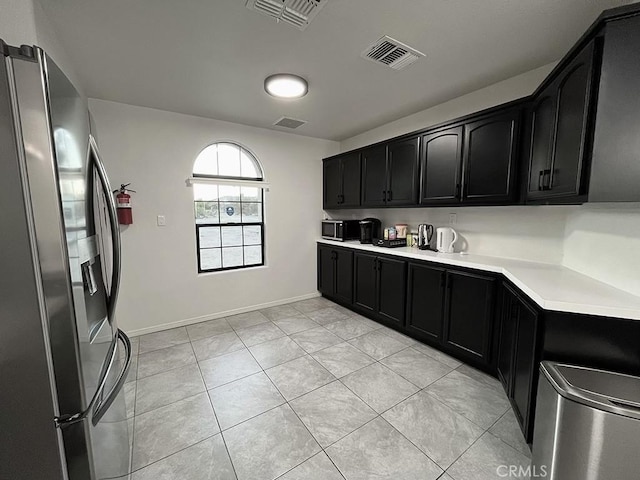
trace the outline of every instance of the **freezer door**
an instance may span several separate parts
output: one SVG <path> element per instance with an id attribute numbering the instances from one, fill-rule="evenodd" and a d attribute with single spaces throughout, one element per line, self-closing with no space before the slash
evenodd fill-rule
<path id="1" fill-rule="evenodd" d="M 118 329 L 115 312 L 120 273 L 120 238 L 111 188 L 95 142 L 89 131 L 89 116 L 86 100 L 81 97 L 59 68 L 47 56 L 45 60 L 52 132 L 63 219 L 63 225 L 69 261 L 69 274 L 72 286 L 76 332 L 79 348 L 79 365 L 83 382 L 84 400 L 81 409 L 75 412 L 83 417 L 84 421 L 62 426 L 66 444 L 74 444 L 80 436 L 78 430 L 81 425 L 85 433 L 80 442 L 85 443 L 92 479 L 112 478 L 128 474 L 129 468 L 129 436 L 125 404 L 122 389 L 131 360 L 130 343 L 125 334 Z M 81 457 L 75 460 L 81 465 L 85 460 Z M 74 463 L 73 459 L 67 458 L 69 465 Z"/>

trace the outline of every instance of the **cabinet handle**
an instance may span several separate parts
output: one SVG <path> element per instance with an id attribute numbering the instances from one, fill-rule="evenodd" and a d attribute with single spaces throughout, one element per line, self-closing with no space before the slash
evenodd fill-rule
<path id="1" fill-rule="evenodd" d="M 383 201 L 386 202 L 387 200 L 386 194 L 388 192 L 385 190 L 382 191 Z"/>
<path id="2" fill-rule="evenodd" d="M 440 284 L 440 288 L 443 289 L 445 288 L 446 280 L 446 272 L 444 271 L 441 272 Z"/>
<path id="3" fill-rule="evenodd" d="M 376 271 L 377 269 L 377 259 L 374 259 L 373 264 L 373 270 Z"/>
<path id="4" fill-rule="evenodd" d="M 389 190 L 387 192 L 387 201 L 391 201 L 392 199 L 392 192 L 393 191 Z"/>
<path id="5" fill-rule="evenodd" d="M 541 171 L 542 177 L 542 190 L 546 191 L 551 190 L 551 172 L 550 168 L 545 170 Z"/>
<path id="6" fill-rule="evenodd" d="M 456 199 L 460 199 L 461 191 L 461 184 L 459 183 L 457 184 L 456 185 L 456 190 L 455 197 Z"/>
<path id="7" fill-rule="evenodd" d="M 543 190 L 543 186 L 542 182 L 543 182 L 544 171 L 542 170 L 541 169 L 539 173 L 538 184 L 538 191 L 542 191 Z"/>

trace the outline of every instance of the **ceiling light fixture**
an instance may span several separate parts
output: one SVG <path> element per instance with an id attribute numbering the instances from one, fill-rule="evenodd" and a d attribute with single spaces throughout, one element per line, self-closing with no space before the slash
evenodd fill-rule
<path id="1" fill-rule="evenodd" d="M 270 76 L 265 79 L 264 84 L 265 91 L 272 96 L 279 98 L 286 98 L 291 99 L 296 98 L 300 98 L 306 95 L 308 91 L 308 82 L 303 78 L 293 74 L 276 74 Z"/>

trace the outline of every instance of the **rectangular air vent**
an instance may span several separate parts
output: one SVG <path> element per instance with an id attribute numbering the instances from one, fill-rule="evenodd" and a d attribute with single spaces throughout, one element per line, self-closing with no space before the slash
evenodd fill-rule
<path id="1" fill-rule="evenodd" d="M 418 60 L 420 58 L 425 56 L 425 54 L 388 36 L 384 36 L 368 47 L 361 53 L 361 57 L 390 67 L 397 70 L 404 68 Z"/>
<path id="2" fill-rule="evenodd" d="M 291 129 L 295 129 L 308 122 L 301 120 L 286 117 L 282 117 L 273 124 L 275 126 L 285 127 Z"/>
<path id="3" fill-rule="evenodd" d="M 247 8 L 254 10 L 274 18 L 278 21 L 282 21 L 298 28 L 304 31 L 311 21 L 317 14 L 322 7 L 326 4 L 328 0 L 247 0 L 246 4 Z"/>

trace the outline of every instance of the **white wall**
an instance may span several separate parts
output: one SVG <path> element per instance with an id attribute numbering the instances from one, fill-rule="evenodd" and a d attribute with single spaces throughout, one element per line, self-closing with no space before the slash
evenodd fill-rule
<path id="1" fill-rule="evenodd" d="M 449 226 L 449 213 L 456 213 L 456 224 L 452 226 L 460 236 L 455 246 L 455 251 L 464 251 L 475 254 L 494 256 L 557 264 L 562 263 L 564 235 L 567 218 L 576 207 L 536 206 L 507 206 L 503 207 L 404 208 L 335 211 L 329 212 L 333 218 L 359 218 L 372 217 L 380 219 L 384 226 L 392 226 L 397 223 L 407 223 L 411 230 L 417 231 L 417 223 L 428 223 L 436 226 Z"/>
<path id="2" fill-rule="evenodd" d="M 100 149 L 113 185 L 131 182 L 134 190 L 134 223 L 122 232 L 123 255 L 122 290 L 117 313 L 120 324 L 130 333 L 146 333 L 180 322 L 187 323 L 264 305 L 316 294 L 316 239 L 319 234 L 321 211 L 321 158 L 337 153 L 338 143 L 207 119 L 92 99 L 90 107 L 98 128 Z M 219 140 L 233 140 L 253 151 L 264 167 L 266 181 L 272 186 L 265 196 L 266 267 L 197 275 L 192 189 L 184 185 L 197 155 L 206 145 Z M 166 216 L 167 227 L 156 227 L 156 217 L 159 213 Z"/>
<path id="3" fill-rule="evenodd" d="M 585 204 L 571 214 L 567 222 L 564 246 L 564 265 L 575 270 L 598 279 L 640 297 L 640 204 Z"/>
<path id="4" fill-rule="evenodd" d="M 343 140 L 340 145 L 343 152 L 414 131 L 504 103 L 530 95 L 538 87 L 553 68 L 557 61 L 546 65 L 443 103 L 378 127 L 353 137 Z"/>
<path id="5" fill-rule="evenodd" d="M 10 45 L 18 46 L 24 44 L 34 44 L 37 42 L 36 29 L 34 18 L 34 5 L 32 0 L 2 0 L 0 16 L 0 38 Z"/>

